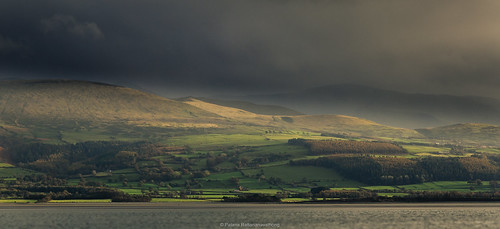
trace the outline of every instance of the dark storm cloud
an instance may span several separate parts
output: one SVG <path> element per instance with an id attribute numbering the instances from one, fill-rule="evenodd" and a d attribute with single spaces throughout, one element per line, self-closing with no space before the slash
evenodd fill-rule
<path id="1" fill-rule="evenodd" d="M 65 15 L 57 14 L 49 18 L 41 20 L 41 29 L 43 30 L 44 34 L 57 33 L 61 32 L 66 33 L 84 38 L 95 39 L 102 39 L 104 36 L 101 31 L 99 27 L 95 23 L 91 22 L 91 23 L 87 22 L 85 23 L 77 22 L 74 17 L 70 15 Z"/>
<path id="2" fill-rule="evenodd" d="M 110 0 L 106 1 L 79 0 L 71 1 L 34 1 L 30 3 L 9 0 L 0 2 L 0 59 L 1 73 L 5 76 L 61 77 L 134 83 L 157 89 L 165 88 L 176 89 L 180 94 L 185 89 L 243 93 L 297 89 L 327 84 L 352 83 L 419 92 L 467 94 L 479 94 L 499 97 L 500 49 L 499 11 L 500 5 L 497 1 L 421 1 L 155 1 Z"/>
<path id="3" fill-rule="evenodd" d="M 13 51 L 22 47 L 22 45 L 18 44 L 10 39 L 2 36 L 0 34 L 0 52 L 6 52 Z"/>

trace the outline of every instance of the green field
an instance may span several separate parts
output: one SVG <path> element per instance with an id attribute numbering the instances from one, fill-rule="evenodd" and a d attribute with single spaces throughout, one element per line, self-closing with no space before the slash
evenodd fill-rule
<path id="1" fill-rule="evenodd" d="M 0 167 L 0 178 L 9 178 L 19 176 L 29 175 L 34 174 L 39 174 L 39 173 L 25 169 L 16 167 Z"/>
<path id="2" fill-rule="evenodd" d="M 364 189 L 377 191 L 386 190 L 399 190 L 399 188 L 395 186 L 364 186 L 366 187 L 361 187 Z"/>
<path id="3" fill-rule="evenodd" d="M 111 203 L 111 199 L 69 199 L 67 200 L 50 200 L 49 203 Z"/>
<path id="4" fill-rule="evenodd" d="M 25 199 L 0 199 L 0 203 L 23 203 L 21 204 L 30 203 L 35 203 L 36 201 L 37 200 Z"/>
<path id="5" fill-rule="evenodd" d="M 279 165 L 281 166 L 264 167 L 260 169 L 253 169 L 243 170 L 244 174 L 250 176 L 255 176 L 262 172 L 266 179 L 274 178 L 278 178 L 285 182 L 289 183 L 293 183 L 314 184 L 322 186 L 324 185 L 328 186 L 343 187 L 356 187 L 362 185 L 361 183 L 345 178 L 338 174 L 335 170 L 326 168 L 311 166 L 299 166 Z"/>
<path id="6" fill-rule="evenodd" d="M 442 153 L 446 153 L 450 151 L 450 148 L 441 148 L 429 146 L 411 145 L 403 145 L 402 147 L 407 150 L 408 150 L 409 153 L 428 153 L 433 152 Z"/>
<path id="7" fill-rule="evenodd" d="M 404 185 L 396 186 L 401 189 L 420 191 L 451 191 L 470 192 L 472 186 L 475 192 L 480 191 L 486 192 L 491 191 L 491 188 L 486 181 L 481 185 L 469 184 L 465 181 L 438 181 L 434 182 L 427 182 L 422 184 Z"/>
<path id="8" fill-rule="evenodd" d="M 213 134 L 189 135 L 170 138 L 163 142 L 164 143 L 173 146 L 185 146 L 187 145 L 196 149 L 205 149 L 222 148 L 236 146 L 267 146 L 287 143 L 288 140 L 294 138 L 302 138 L 306 137 L 309 139 L 321 140 L 326 139 L 339 139 L 332 137 L 325 137 L 318 134 L 300 135 L 294 132 L 278 134 Z"/>
<path id="9" fill-rule="evenodd" d="M 402 197 L 407 196 L 410 194 L 406 193 L 377 193 L 378 196 L 391 197 Z"/>
<path id="10" fill-rule="evenodd" d="M 11 168 L 16 166 L 10 165 L 12 164 L 4 163 L 0 162 L 0 168 Z"/>

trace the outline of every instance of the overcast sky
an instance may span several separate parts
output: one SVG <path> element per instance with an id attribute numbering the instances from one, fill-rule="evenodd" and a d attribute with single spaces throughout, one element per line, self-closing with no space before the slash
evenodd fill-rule
<path id="1" fill-rule="evenodd" d="M 412 92 L 480 95 L 500 98 L 500 1 L 400 1 L 325 1 L 315 0 L 293 1 L 223 1 L 107 0 L 37 1 L 1 0 L 0 5 L 0 78 L 57 78 L 84 79 L 122 84 L 133 84 L 171 96 L 233 93 L 238 94 L 272 92 L 302 89 L 329 84 L 351 83 Z"/>

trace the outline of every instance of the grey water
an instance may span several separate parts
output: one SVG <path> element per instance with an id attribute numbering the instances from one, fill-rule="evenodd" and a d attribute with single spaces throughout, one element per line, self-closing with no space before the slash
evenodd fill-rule
<path id="1" fill-rule="evenodd" d="M 153 228 L 304 228 L 475 228 L 500 228 L 500 203 L 443 203 L 421 204 L 233 204 L 211 203 L 183 203 L 155 204 L 150 204 L 58 204 L 0 205 L 0 228 L 108 228 L 138 228 L 142 229 Z"/>

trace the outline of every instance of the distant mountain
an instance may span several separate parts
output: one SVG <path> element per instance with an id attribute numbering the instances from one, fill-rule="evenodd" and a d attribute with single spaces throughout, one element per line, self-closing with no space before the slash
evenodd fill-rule
<path id="1" fill-rule="evenodd" d="M 463 123 L 474 122 L 500 124 L 500 101 L 491 98 L 462 96 L 440 95 L 406 93 L 356 85 L 331 85 L 297 92 L 276 94 L 247 96 L 240 98 L 254 102 L 281 105 L 302 112 L 310 114 L 338 114 L 354 116 L 376 121 L 383 124 L 408 128 L 417 128 L 447 125 L 455 123 Z"/>
<path id="2" fill-rule="evenodd" d="M 287 115 L 292 116 L 299 115 L 303 115 L 303 113 L 281 106 L 273 105 L 267 105 L 257 104 L 245 101 L 229 100 L 217 99 L 211 98 L 197 97 L 193 97 L 195 99 L 209 103 L 215 104 L 223 106 L 236 108 L 251 112 L 256 114 L 269 115 Z M 176 100 L 180 101 L 184 101 L 190 98 L 190 97 L 186 98 L 182 98 Z"/>

